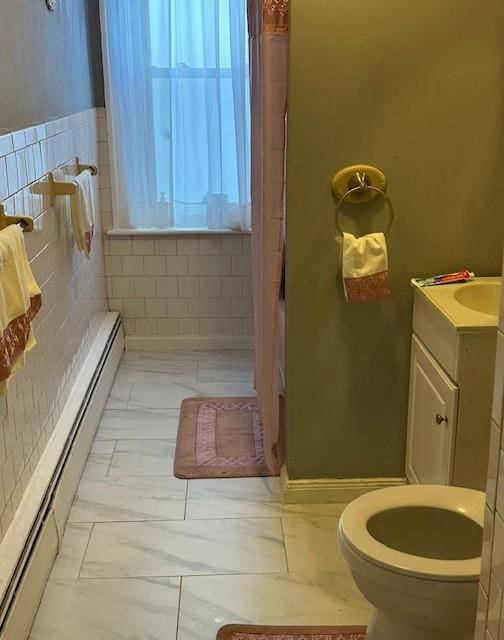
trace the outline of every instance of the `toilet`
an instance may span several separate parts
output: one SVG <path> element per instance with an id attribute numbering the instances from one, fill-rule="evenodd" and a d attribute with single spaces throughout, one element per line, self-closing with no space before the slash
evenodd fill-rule
<path id="1" fill-rule="evenodd" d="M 342 554 L 358 588 L 374 608 L 365 640 L 473 640 L 480 574 L 485 494 L 475 490 L 450 486 L 432 485 L 410 485 L 383 489 L 363 495 L 347 506 L 340 519 L 338 535 Z"/>

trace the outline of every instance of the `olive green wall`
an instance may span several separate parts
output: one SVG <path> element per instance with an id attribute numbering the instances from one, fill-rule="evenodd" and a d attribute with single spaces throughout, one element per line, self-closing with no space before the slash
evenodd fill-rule
<path id="1" fill-rule="evenodd" d="M 0 134 L 104 104 L 102 76 L 98 0 L 58 0 L 58 8 L 53 12 L 48 11 L 44 0 L 0 0 Z"/>
<path id="2" fill-rule="evenodd" d="M 288 468 L 290 478 L 403 476 L 412 310 L 411 277 L 468 268 L 482 275 L 500 274 L 504 225 L 504 30 L 504 5 L 501 0 L 420 0 L 359 0 L 291 0 L 291 55 L 288 152 L 287 249 L 287 412 Z M 397 217 L 388 240 L 393 297 L 386 301 L 365 305 L 346 305 L 342 291 L 339 252 L 335 237 L 330 179 L 337 169 L 356 162 L 375 164 L 386 173 Z M 360 232 L 385 224 L 385 212 L 368 216 L 369 207 L 347 209 L 346 229 L 359 221 Z"/>

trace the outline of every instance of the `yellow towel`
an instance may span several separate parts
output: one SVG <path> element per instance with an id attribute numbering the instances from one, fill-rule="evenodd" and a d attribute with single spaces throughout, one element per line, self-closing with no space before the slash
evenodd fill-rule
<path id="1" fill-rule="evenodd" d="M 12 225 L 0 232 L 0 395 L 5 395 L 7 391 L 8 380 L 24 366 L 25 353 L 33 348 L 36 344 L 31 325 L 33 319 L 41 307 L 41 291 L 35 280 L 28 261 L 22 230 L 16 225 Z"/>
<path id="2" fill-rule="evenodd" d="M 91 172 L 87 170 L 79 174 L 74 180 L 76 187 L 75 194 L 71 196 L 71 215 L 74 232 L 74 236 L 76 244 L 79 250 L 89 257 L 90 255 L 95 223 L 95 205 L 94 192 Z"/>
<path id="3" fill-rule="evenodd" d="M 342 272 L 345 296 L 347 302 L 368 302 L 382 299 L 390 296 L 388 264 L 388 254 L 386 241 L 384 233 L 373 233 L 358 238 L 345 232 L 340 240 L 342 247 Z"/>

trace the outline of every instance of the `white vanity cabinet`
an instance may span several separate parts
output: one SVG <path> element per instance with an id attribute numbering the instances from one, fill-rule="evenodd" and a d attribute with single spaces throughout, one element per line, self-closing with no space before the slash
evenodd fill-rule
<path id="1" fill-rule="evenodd" d="M 452 295 L 455 289 L 469 284 L 423 289 L 415 288 L 410 376 L 408 427 L 406 459 L 406 474 L 410 483 L 435 484 L 450 484 L 484 490 L 486 483 L 497 326 L 497 315 L 483 314 L 460 305 Z M 480 280 L 496 281 L 494 277 Z"/>

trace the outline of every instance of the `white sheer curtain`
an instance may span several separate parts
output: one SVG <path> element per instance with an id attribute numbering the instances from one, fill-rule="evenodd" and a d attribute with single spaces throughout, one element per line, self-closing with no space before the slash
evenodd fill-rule
<path id="1" fill-rule="evenodd" d="M 179 227 L 250 229 L 250 103 L 246 0 L 101 0 L 104 66 L 114 209 L 114 226 L 118 228 Z"/>

